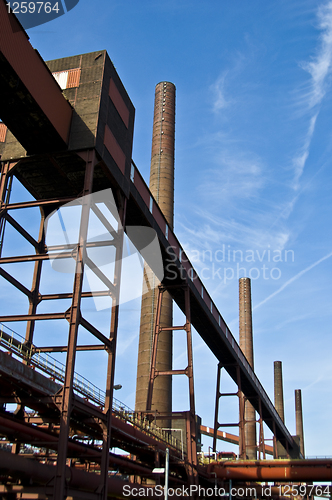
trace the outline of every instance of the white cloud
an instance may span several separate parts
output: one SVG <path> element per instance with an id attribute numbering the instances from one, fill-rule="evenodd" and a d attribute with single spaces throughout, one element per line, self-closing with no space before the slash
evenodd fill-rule
<path id="1" fill-rule="evenodd" d="M 318 265 L 332 256 L 332 252 L 331 252 L 326 255 L 309 266 L 290 279 L 286 282 L 277 290 L 273 293 L 267 297 L 253 308 L 253 310 L 255 310 L 278 294 L 282 291 L 289 285 L 300 278 L 301 277 L 306 273 Z"/>
<path id="2" fill-rule="evenodd" d="M 321 31 L 320 39 L 321 41 L 321 46 L 316 56 L 312 61 L 302 63 L 302 67 L 310 74 L 312 79 L 311 84 L 311 88 L 307 95 L 307 99 L 309 107 L 312 108 L 321 102 L 326 92 L 325 86 L 326 84 L 326 78 L 331 71 L 332 57 L 332 2 L 329 2 L 319 8 L 317 16 L 319 21 L 318 26 Z"/>
<path id="3" fill-rule="evenodd" d="M 314 134 L 316 122 L 319 112 L 318 108 L 322 101 L 327 91 L 327 76 L 331 73 L 332 63 L 332 3 L 331 1 L 319 8 L 317 13 L 318 23 L 318 27 L 321 31 L 320 38 L 320 44 L 316 54 L 310 62 L 301 62 L 301 67 L 310 74 L 310 82 L 305 85 L 305 89 L 300 97 L 299 102 L 304 112 L 308 112 L 311 114 L 308 128 L 302 146 L 296 155 L 293 160 L 294 176 L 294 189 L 299 189 L 299 181 L 305 167 L 310 151 L 311 142 Z"/>
<path id="4" fill-rule="evenodd" d="M 217 112 L 222 109 L 226 107 L 229 103 L 226 99 L 225 96 L 225 81 L 227 73 L 227 71 L 223 73 L 211 87 L 212 93 L 213 91 L 214 97 L 213 108 L 214 112 Z"/>

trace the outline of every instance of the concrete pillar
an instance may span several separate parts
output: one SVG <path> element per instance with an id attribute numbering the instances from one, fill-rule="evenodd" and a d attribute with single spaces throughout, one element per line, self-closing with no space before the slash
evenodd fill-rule
<path id="1" fill-rule="evenodd" d="M 299 437 L 300 441 L 300 450 L 303 457 L 305 457 L 304 448 L 304 437 L 303 422 L 302 407 L 302 403 L 301 390 L 295 390 L 295 406 L 296 428 L 296 435 Z"/>
<path id="2" fill-rule="evenodd" d="M 251 284 L 249 278 L 240 278 L 239 283 L 239 322 L 240 338 L 239 345 L 253 370 L 254 368 L 253 343 L 252 320 L 251 295 Z M 256 414 L 255 410 L 248 400 L 245 403 L 245 424 L 244 428 L 246 448 L 246 454 L 249 459 L 257 459 L 256 420 Z"/>
<path id="3" fill-rule="evenodd" d="M 166 219 L 170 229 L 173 229 L 174 197 L 174 152 L 175 130 L 175 86 L 168 82 L 161 82 L 156 86 L 155 94 L 154 117 L 150 177 L 150 189 Z M 139 344 L 137 376 L 135 411 L 146 411 L 146 405 L 152 349 L 152 339 L 155 319 L 158 291 L 158 281 L 149 268 L 145 266 L 144 272 L 148 274 L 149 279 L 153 280 L 155 288 L 147 293 L 143 286 L 143 295 L 142 300 Z M 152 403 L 152 411 L 172 412 L 172 376 L 160 376 L 155 379 Z M 160 371 L 172 370 L 172 331 L 162 332 L 159 336 L 156 368 Z M 162 305 L 161 326 L 172 326 L 172 300 L 168 293 L 164 292 Z M 159 421 L 160 427 L 170 427 L 170 420 Z"/>

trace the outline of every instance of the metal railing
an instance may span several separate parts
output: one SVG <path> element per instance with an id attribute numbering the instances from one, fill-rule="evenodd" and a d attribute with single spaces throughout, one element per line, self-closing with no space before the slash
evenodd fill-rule
<path id="1" fill-rule="evenodd" d="M 0 346 L 14 355 L 24 360 L 35 369 L 47 374 L 53 379 L 63 383 L 65 379 L 65 365 L 47 353 L 38 351 L 38 347 L 32 344 L 28 345 L 23 337 L 0 322 Z M 166 432 L 145 417 L 136 412 L 120 401 L 113 397 L 112 411 L 119 417 L 138 427 L 143 431 L 161 440 L 180 451 L 183 448 L 181 442 L 170 433 Z M 100 406 L 104 407 L 106 393 L 84 377 L 75 372 L 73 384 L 74 391 Z"/>

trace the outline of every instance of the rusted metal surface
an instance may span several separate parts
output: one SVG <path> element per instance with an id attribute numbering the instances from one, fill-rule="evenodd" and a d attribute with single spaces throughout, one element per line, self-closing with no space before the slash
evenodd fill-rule
<path id="1" fill-rule="evenodd" d="M 266 448 L 264 434 L 264 428 L 262 414 L 261 402 L 259 399 L 259 421 L 258 419 L 259 427 L 259 433 L 258 454 L 258 458 L 261 459 L 261 458 L 265 459 L 266 457 Z"/>
<path id="2" fill-rule="evenodd" d="M 220 380 L 221 376 L 222 366 L 219 362 L 217 368 L 217 384 L 216 388 L 215 409 L 214 421 L 213 436 L 213 451 L 216 452 L 217 442 L 217 438 L 218 430 L 220 426 L 218 421 L 219 411 L 219 403 L 221 395 L 220 390 Z M 238 445 L 238 440 L 237 443 Z"/>
<path id="3" fill-rule="evenodd" d="M 95 156 L 95 152 L 91 151 L 87 159 L 83 196 L 87 197 L 83 203 L 79 235 L 79 242 L 77 250 L 76 265 L 73 290 L 73 295 L 70 312 L 68 343 L 68 347 L 66 359 L 66 367 L 65 380 L 62 391 L 61 411 L 60 416 L 60 429 L 58 453 L 56 475 L 54 485 L 54 494 L 55 498 L 63 498 L 65 493 L 65 471 L 67 454 L 68 440 L 70 428 L 70 417 L 72 408 L 73 388 L 73 381 L 75 365 L 75 358 L 78 330 L 81 312 L 81 296 L 83 283 L 84 271 L 83 256 L 85 252 L 85 243 L 87 239 L 90 208 L 87 195 L 91 194 L 92 190 L 94 166 L 96 161 Z"/>
<path id="4" fill-rule="evenodd" d="M 122 265 L 122 261 L 124 238 L 124 230 L 126 219 L 126 205 L 127 201 L 119 191 L 118 194 L 120 207 L 119 214 L 119 221 L 121 225 L 118 229 L 118 233 L 116 251 L 114 277 L 114 282 L 115 294 L 112 299 L 110 334 L 109 339 L 111 343 L 111 348 L 108 353 L 108 362 L 106 378 L 106 394 L 104 410 L 106 421 L 103 427 L 103 438 L 100 481 L 97 492 L 100 493 L 102 500 L 106 500 L 108 493 L 108 485 L 107 480 L 109 473 L 109 452 L 111 444 L 112 416 L 112 409 L 114 381 L 116 354 L 117 335 L 118 329 L 119 306 L 120 288 Z"/>
<path id="5" fill-rule="evenodd" d="M 25 149 L 34 152 L 50 148 L 54 150 L 65 148 L 69 138 L 69 132 L 72 114 L 72 108 L 63 96 L 59 87 L 38 52 L 31 46 L 28 36 L 13 14 L 9 14 L 5 1 L 0 1 L 0 45 L 2 70 L 0 79 L 2 119 L 7 126 L 15 135 Z M 20 82 L 18 87 L 13 81 Z"/>
<path id="6" fill-rule="evenodd" d="M 220 431 L 218 430 L 216 434 L 217 440 L 219 440 L 238 445 L 239 443 L 239 436 L 224 431 Z M 212 437 L 214 437 L 215 431 L 214 433 L 214 428 L 207 427 L 207 426 L 202 425 L 201 424 L 200 429 L 201 434 L 206 435 Z M 267 454 L 273 455 L 273 447 L 268 445 L 265 445 L 265 450 Z M 216 451 L 218 450 L 214 450 L 212 451 Z"/>
<path id="7" fill-rule="evenodd" d="M 152 352 L 148 391 L 146 407 L 146 412 L 151 414 L 153 393 L 155 381 L 158 377 L 163 377 L 184 374 L 188 377 L 189 387 L 189 410 L 183 413 L 180 418 L 185 418 L 186 446 L 187 458 L 187 471 L 190 484 L 198 484 L 197 467 L 197 440 L 196 431 L 195 408 L 193 365 L 191 326 L 190 295 L 189 288 L 180 286 L 181 293 L 184 293 L 186 318 L 184 325 L 176 327 L 177 330 L 181 329 L 186 332 L 187 348 L 187 357 L 188 363 L 186 369 L 182 370 L 173 370 L 161 371 L 157 369 L 157 356 L 159 345 L 159 337 L 163 331 L 171 330 L 172 324 L 168 327 L 161 327 L 161 320 L 163 299 L 167 289 L 161 285 L 158 286 L 158 298 L 154 333 L 152 341 Z M 159 412 L 162 418 L 165 412 Z"/>
<path id="8" fill-rule="evenodd" d="M 46 464 L 41 464 L 34 460 L 28 459 L 15 455 L 0 450 L 0 469 L 4 472 L 9 473 L 15 477 L 27 478 L 40 484 L 46 485 L 54 480 L 56 467 Z M 73 467 L 64 466 L 64 480 L 67 487 L 76 488 L 79 490 L 94 492 L 98 487 L 100 478 L 99 474 L 78 470 Z M 107 484 L 110 495 L 116 497 L 123 497 L 123 486 L 127 484 L 131 487 L 138 487 L 145 490 L 148 487 L 127 482 L 115 477 L 111 477 L 107 479 Z M 63 498 L 58 495 L 58 499 Z"/>
<path id="9" fill-rule="evenodd" d="M 260 461 L 241 461 L 233 462 L 229 461 L 219 464 L 215 463 L 208 466 L 208 471 L 216 474 L 218 478 L 228 480 L 253 481 L 281 481 L 286 482 L 290 481 L 294 482 L 307 481 L 331 481 L 332 477 L 332 459 L 321 460 L 317 459 L 315 460 L 278 460 L 272 461 L 268 460 Z"/>
<path id="10" fill-rule="evenodd" d="M 111 77 L 109 87 L 109 95 L 117 110 L 127 128 L 128 128 L 129 124 L 129 112 L 128 108 L 123 99 L 114 81 Z"/>
<path id="11" fill-rule="evenodd" d="M 5 142 L 7 130 L 7 126 L 3 123 L 0 122 L 0 143 L 3 142 L 1 143 Z"/>

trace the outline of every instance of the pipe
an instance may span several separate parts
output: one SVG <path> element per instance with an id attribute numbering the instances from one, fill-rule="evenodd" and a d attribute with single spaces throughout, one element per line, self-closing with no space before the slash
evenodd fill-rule
<path id="1" fill-rule="evenodd" d="M 282 482 L 291 481 L 295 482 L 304 481 L 332 481 L 332 459 L 320 460 L 313 460 L 302 460 L 250 461 L 226 462 L 217 464 L 213 463 L 208 466 L 208 473 L 215 472 L 218 478 L 225 480 L 248 481 L 284 481 Z"/>
<path id="2" fill-rule="evenodd" d="M 42 464 L 36 461 L 24 457 L 0 450 L 0 469 L 2 474 L 5 473 L 13 477 L 18 477 L 21 481 L 26 477 L 29 481 L 33 481 L 44 485 L 48 484 L 54 479 L 56 471 L 56 467 L 48 464 Z M 66 485 L 81 491 L 95 491 L 100 485 L 100 475 L 94 473 L 81 471 L 74 468 L 65 466 L 65 475 Z M 145 490 L 147 487 L 140 484 L 130 483 L 114 477 L 108 477 L 108 496 L 123 496 L 125 486 L 131 490 L 134 488 Z M 156 496 L 149 496 L 156 499 Z"/>
<path id="3" fill-rule="evenodd" d="M 34 445 L 35 440 L 38 440 L 41 446 L 46 446 L 57 451 L 58 447 L 58 436 L 29 424 L 18 422 L 0 416 L 0 429 L 7 434 L 14 433 L 23 435 L 24 442 Z M 151 469 L 136 463 L 131 462 L 116 456 L 111 453 L 109 459 L 111 464 L 115 464 L 128 470 L 145 475 L 151 475 Z M 68 450 L 72 453 L 88 457 L 97 461 L 101 460 L 101 451 L 88 447 L 80 443 L 75 443 L 69 440 L 68 443 Z M 126 422 L 119 421 L 119 427 L 113 427 L 114 430 L 121 428 L 123 433 L 130 433 L 133 440 L 136 438 L 141 442 L 141 438 L 148 439 L 148 443 L 143 442 L 151 447 L 156 445 L 156 441 L 129 425 L 126 426 Z M 160 449 L 167 449 L 165 444 L 159 443 Z"/>

